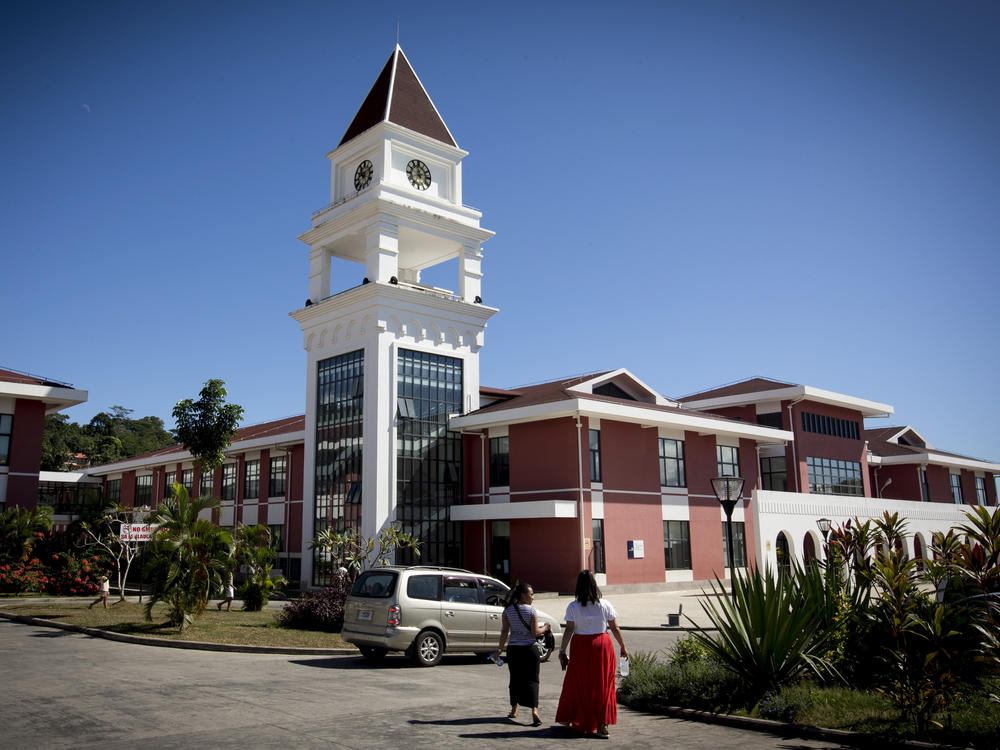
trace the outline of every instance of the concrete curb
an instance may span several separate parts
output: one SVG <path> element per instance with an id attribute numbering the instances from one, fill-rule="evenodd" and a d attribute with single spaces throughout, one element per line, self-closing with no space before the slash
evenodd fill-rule
<path id="1" fill-rule="evenodd" d="M 193 641 L 178 641 L 116 633 L 99 629 L 0 611 L 0 618 L 21 623 L 59 629 L 114 641 L 156 647 L 225 652 L 265 654 L 266 653 L 296 655 L 318 655 L 337 656 L 360 655 L 358 649 L 333 649 L 257 646 L 209 643 Z"/>
<path id="2" fill-rule="evenodd" d="M 963 750 L 955 746 L 861 734 L 848 731 L 809 726 L 751 717 L 709 712 L 655 703 L 649 703 L 640 708 L 628 706 L 634 710 L 640 710 L 688 720 L 717 724 L 754 731 L 771 733 L 784 736 L 823 740 L 845 744 L 860 748 L 909 748 L 913 750 Z"/>

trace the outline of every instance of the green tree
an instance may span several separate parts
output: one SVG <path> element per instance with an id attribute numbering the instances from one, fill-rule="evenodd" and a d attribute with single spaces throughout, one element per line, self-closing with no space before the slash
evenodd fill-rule
<path id="1" fill-rule="evenodd" d="M 136 509 L 116 504 L 107 507 L 98 519 L 88 520 L 80 522 L 80 529 L 85 539 L 84 546 L 97 548 L 115 560 L 115 566 L 119 596 L 119 601 L 125 601 L 125 585 L 131 565 L 139 555 L 141 542 L 121 538 L 121 527 L 123 523 L 140 522 Z"/>
<path id="2" fill-rule="evenodd" d="M 39 506 L 30 510 L 15 505 L 0 512 L 0 560 L 18 560 L 32 549 L 41 534 L 49 531 L 52 527 L 52 509 L 47 506 Z"/>
<path id="3" fill-rule="evenodd" d="M 390 559 L 397 551 L 410 550 L 415 557 L 419 556 L 420 541 L 410 534 L 402 531 L 398 525 L 391 524 L 382 528 L 376 536 L 370 538 L 362 535 L 357 529 L 350 527 L 343 531 L 338 532 L 328 528 L 321 531 L 309 544 L 309 549 L 319 549 L 324 553 L 328 563 L 336 562 L 355 572 L 375 566 L 385 566 L 390 564 Z"/>
<path id="4" fill-rule="evenodd" d="M 159 602 L 167 603 L 169 620 L 182 630 L 192 623 L 194 617 L 204 612 L 211 592 L 219 589 L 227 579 L 232 568 L 233 541 L 229 533 L 210 521 L 199 517 L 203 511 L 215 509 L 219 502 L 209 497 L 191 499 L 183 485 L 176 483 L 171 487 L 171 496 L 158 508 L 152 521 L 154 532 L 149 553 L 148 577 L 151 583 L 151 595 L 145 609 L 146 619 L 151 620 L 153 606 Z"/>
<path id="5" fill-rule="evenodd" d="M 241 587 L 241 597 L 244 603 L 244 609 L 250 611 L 260 611 L 268 603 L 270 594 L 288 582 L 281 576 L 272 576 L 272 569 L 277 556 L 272 544 L 270 531 L 266 525 L 261 524 L 252 526 L 241 525 L 237 532 L 235 559 L 237 563 L 247 570 L 247 580 Z"/>
<path id="6" fill-rule="evenodd" d="M 185 399 L 178 402 L 173 409 L 172 414 L 176 424 L 175 432 L 177 439 L 192 455 L 202 470 L 213 470 L 224 462 L 224 452 L 235 435 L 244 411 L 240 405 L 224 403 L 227 392 L 221 379 L 210 379 L 205 383 L 198 400 Z"/>

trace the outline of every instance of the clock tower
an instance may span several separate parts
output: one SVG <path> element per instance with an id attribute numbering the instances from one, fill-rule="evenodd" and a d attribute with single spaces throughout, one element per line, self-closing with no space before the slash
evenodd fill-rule
<path id="1" fill-rule="evenodd" d="M 338 144 L 327 156 L 331 164 L 330 205 L 311 215 L 312 228 L 299 237 L 310 249 L 309 296 L 304 307 L 290 314 L 301 324 L 307 356 L 303 539 L 313 539 L 322 529 L 356 528 L 368 538 L 393 522 L 421 540 L 421 563 L 462 565 L 461 524 L 448 521 L 448 506 L 461 501 L 461 438 L 447 429 L 448 415 L 475 410 L 479 404 L 478 356 L 487 321 L 498 310 L 482 305 L 482 244 L 494 234 L 480 226 L 481 213 L 462 204 L 462 159 L 468 154 L 460 149 L 398 44 Z M 421 284 L 421 271 L 448 262 L 457 265 L 456 291 Z M 315 557 L 303 560 L 302 575 L 304 586 L 324 585 L 330 576 L 328 561 Z M 331 279 L 333 258 L 363 265 L 352 279 Z"/>

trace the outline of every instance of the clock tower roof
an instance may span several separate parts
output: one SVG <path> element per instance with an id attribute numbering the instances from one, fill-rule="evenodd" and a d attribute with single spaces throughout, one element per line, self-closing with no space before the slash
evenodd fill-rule
<path id="1" fill-rule="evenodd" d="M 379 123 L 388 121 L 457 148 L 455 141 L 398 43 L 393 51 L 338 145 L 342 145 Z"/>

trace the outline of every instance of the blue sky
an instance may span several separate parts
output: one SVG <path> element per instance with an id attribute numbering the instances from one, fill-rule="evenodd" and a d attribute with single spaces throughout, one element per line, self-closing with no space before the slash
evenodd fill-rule
<path id="1" fill-rule="evenodd" d="M 673 398 L 758 374 L 894 404 L 894 423 L 911 423 L 939 448 L 1000 461 L 997 327 L 1000 215 L 1000 5 L 992 2 L 626 2 L 617 3 L 7 2 L 0 6 L 0 316 L 0 365 L 63 380 L 90 392 L 90 401 L 66 412 L 78 423 L 115 404 L 167 420 L 177 399 L 195 396 L 205 379 L 223 378 L 251 424 L 303 412 L 306 373 L 299 327 L 288 315 L 308 294 L 308 249 L 295 237 L 309 228 L 309 215 L 328 202 L 329 168 L 324 154 L 336 145 L 395 44 L 398 18 L 402 47 L 467 157 L 463 194 L 497 236 L 485 245 L 484 300 L 501 310 L 490 323 L 481 357 L 483 385 L 506 387 L 623 366 Z"/>

